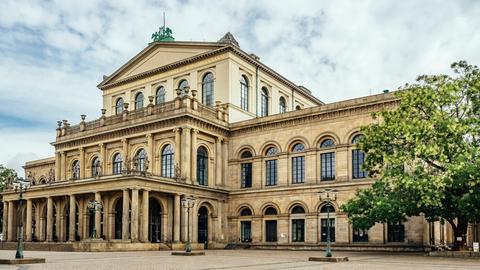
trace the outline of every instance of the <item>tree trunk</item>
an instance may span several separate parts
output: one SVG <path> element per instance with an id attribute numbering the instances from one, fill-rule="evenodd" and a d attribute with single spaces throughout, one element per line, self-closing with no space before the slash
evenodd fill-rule
<path id="1" fill-rule="evenodd" d="M 453 250 L 457 251 L 459 250 L 463 250 L 467 249 L 466 244 L 465 246 L 467 235 L 466 237 L 468 226 L 468 221 L 462 218 L 457 218 L 457 223 L 456 225 L 453 221 L 449 221 L 452 227 L 453 233 L 454 231 L 454 237 L 453 241 L 454 243 Z"/>

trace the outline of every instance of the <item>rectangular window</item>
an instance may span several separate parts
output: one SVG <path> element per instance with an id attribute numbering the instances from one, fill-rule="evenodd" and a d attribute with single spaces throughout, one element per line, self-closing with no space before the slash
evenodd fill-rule
<path id="1" fill-rule="evenodd" d="M 304 242 L 304 237 L 305 229 L 304 227 L 305 223 L 304 219 L 296 219 L 292 220 L 292 241 L 295 242 Z"/>
<path id="2" fill-rule="evenodd" d="M 267 220 L 266 222 L 265 220 L 266 236 L 266 242 L 277 242 L 277 221 L 275 220 Z"/>
<path id="3" fill-rule="evenodd" d="M 241 187 L 244 188 L 250 188 L 252 185 L 252 163 L 242 163 L 241 166 Z"/>
<path id="4" fill-rule="evenodd" d="M 335 242 L 335 219 L 333 218 L 328 219 L 324 218 L 326 219 L 321 219 L 321 241 L 323 242 L 327 242 L 327 231 L 328 233 L 327 225 L 329 225 L 330 236 L 330 240 L 331 242 Z M 329 221 L 329 224 L 327 224 L 327 221 Z"/>
<path id="5" fill-rule="evenodd" d="M 357 149 L 353 149 L 355 150 L 352 150 L 352 175 L 354 179 L 365 178 L 367 174 L 366 170 L 362 170 L 362 166 L 364 162 L 365 157 L 365 153 L 361 150 Z"/>
<path id="6" fill-rule="evenodd" d="M 353 242 L 368 242 L 368 229 L 354 229 L 353 232 Z"/>
<path id="7" fill-rule="evenodd" d="M 387 228 L 388 236 L 388 242 L 404 242 L 405 238 L 405 229 L 403 224 L 399 223 L 395 224 L 391 223 L 389 223 Z"/>
<path id="8" fill-rule="evenodd" d="M 305 177 L 305 157 L 303 156 L 299 156 L 297 157 L 293 157 L 292 160 L 292 183 L 304 183 Z"/>
<path id="9" fill-rule="evenodd" d="M 266 186 L 273 186 L 277 184 L 277 160 L 267 160 L 266 163 Z"/>
<path id="10" fill-rule="evenodd" d="M 335 155 L 334 151 L 329 153 L 322 153 L 321 156 L 321 180 L 323 181 L 334 180 L 335 178 Z"/>

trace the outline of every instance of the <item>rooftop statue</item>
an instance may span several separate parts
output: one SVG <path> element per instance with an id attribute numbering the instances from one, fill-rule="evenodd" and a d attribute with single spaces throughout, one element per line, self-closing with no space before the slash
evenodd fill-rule
<path id="1" fill-rule="evenodd" d="M 151 37 L 153 42 L 157 42 L 157 41 L 161 42 L 165 42 L 174 41 L 175 40 L 172 35 L 173 32 L 172 31 L 170 28 L 163 26 L 161 27 L 160 27 L 158 32 L 154 32 Z"/>

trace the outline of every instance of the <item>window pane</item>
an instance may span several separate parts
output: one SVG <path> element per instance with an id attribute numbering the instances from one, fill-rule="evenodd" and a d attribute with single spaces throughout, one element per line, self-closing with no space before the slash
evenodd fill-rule
<path id="1" fill-rule="evenodd" d="M 241 168 L 241 187 L 244 188 L 248 188 L 252 186 L 252 163 L 242 163 Z"/>
<path id="2" fill-rule="evenodd" d="M 270 160 L 266 161 L 266 186 L 272 186 L 277 184 L 277 160 Z"/>
<path id="3" fill-rule="evenodd" d="M 292 183 L 302 183 L 304 182 L 305 170 L 304 160 L 304 156 L 300 156 L 298 157 L 293 157 L 292 160 Z"/>
<path id="4" fill-rule="evenodd" d="M 335 155 L 334 151 L 329 153 L 322 153 L 321 156 L 321 180 L 327 181 L 328 180 L 334 180 L 335 178 Z"/>
<path id="5" fill-rule="evenodd" d="M 365 156 L 364 152 L 358 149 L 354 149 L 353 151 L 352 149 L 352 174 L 354 179 L 363 178 L 365 178 L 367 174 L 366 170 L 362 170 L 362 166 L 364 162 Z"/>
<path id="6" fill-rule="evenodd" d="M 207 73 L 204 77 L 202 83 L 202 103 L 207 106 L 213 106 L 214 104 L 214 79 L 212 73 Z"/>

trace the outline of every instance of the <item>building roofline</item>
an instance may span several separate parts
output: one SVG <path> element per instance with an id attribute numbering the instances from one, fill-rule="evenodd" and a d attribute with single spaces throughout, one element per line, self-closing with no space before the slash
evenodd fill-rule
<path id="1" fill-rule="evenodd" d="M 238 47 L 230 44 L 205 42 L 186 42 L 176 41 L 174 42 L 157 42 L 151 43 L 143 50 L 112 74 L 104 79 L 104 80 L 96 86 L 102 90 L 147 77 L 151 75 L 166 71 L 206 58 L 210 57 L 229 51 L 234 53 L 250 63 L 257 66 L 261 70 L 295 90 L 318 105 L 322 105 L 326 104 L 310 93 L 278 73 L 251 55 L 242 50 Z M 158 44 L 163 46 L 174 47 L 178 45 L 185 46 L 197 46 L 201 45 L 208 46 L 219 47 L 219 48 L 202 53 L 159 67 L 123 79 L 113 83 L 108 83 L 131 64 L 140 58 L 146 53 L 157 45 Z"/>

